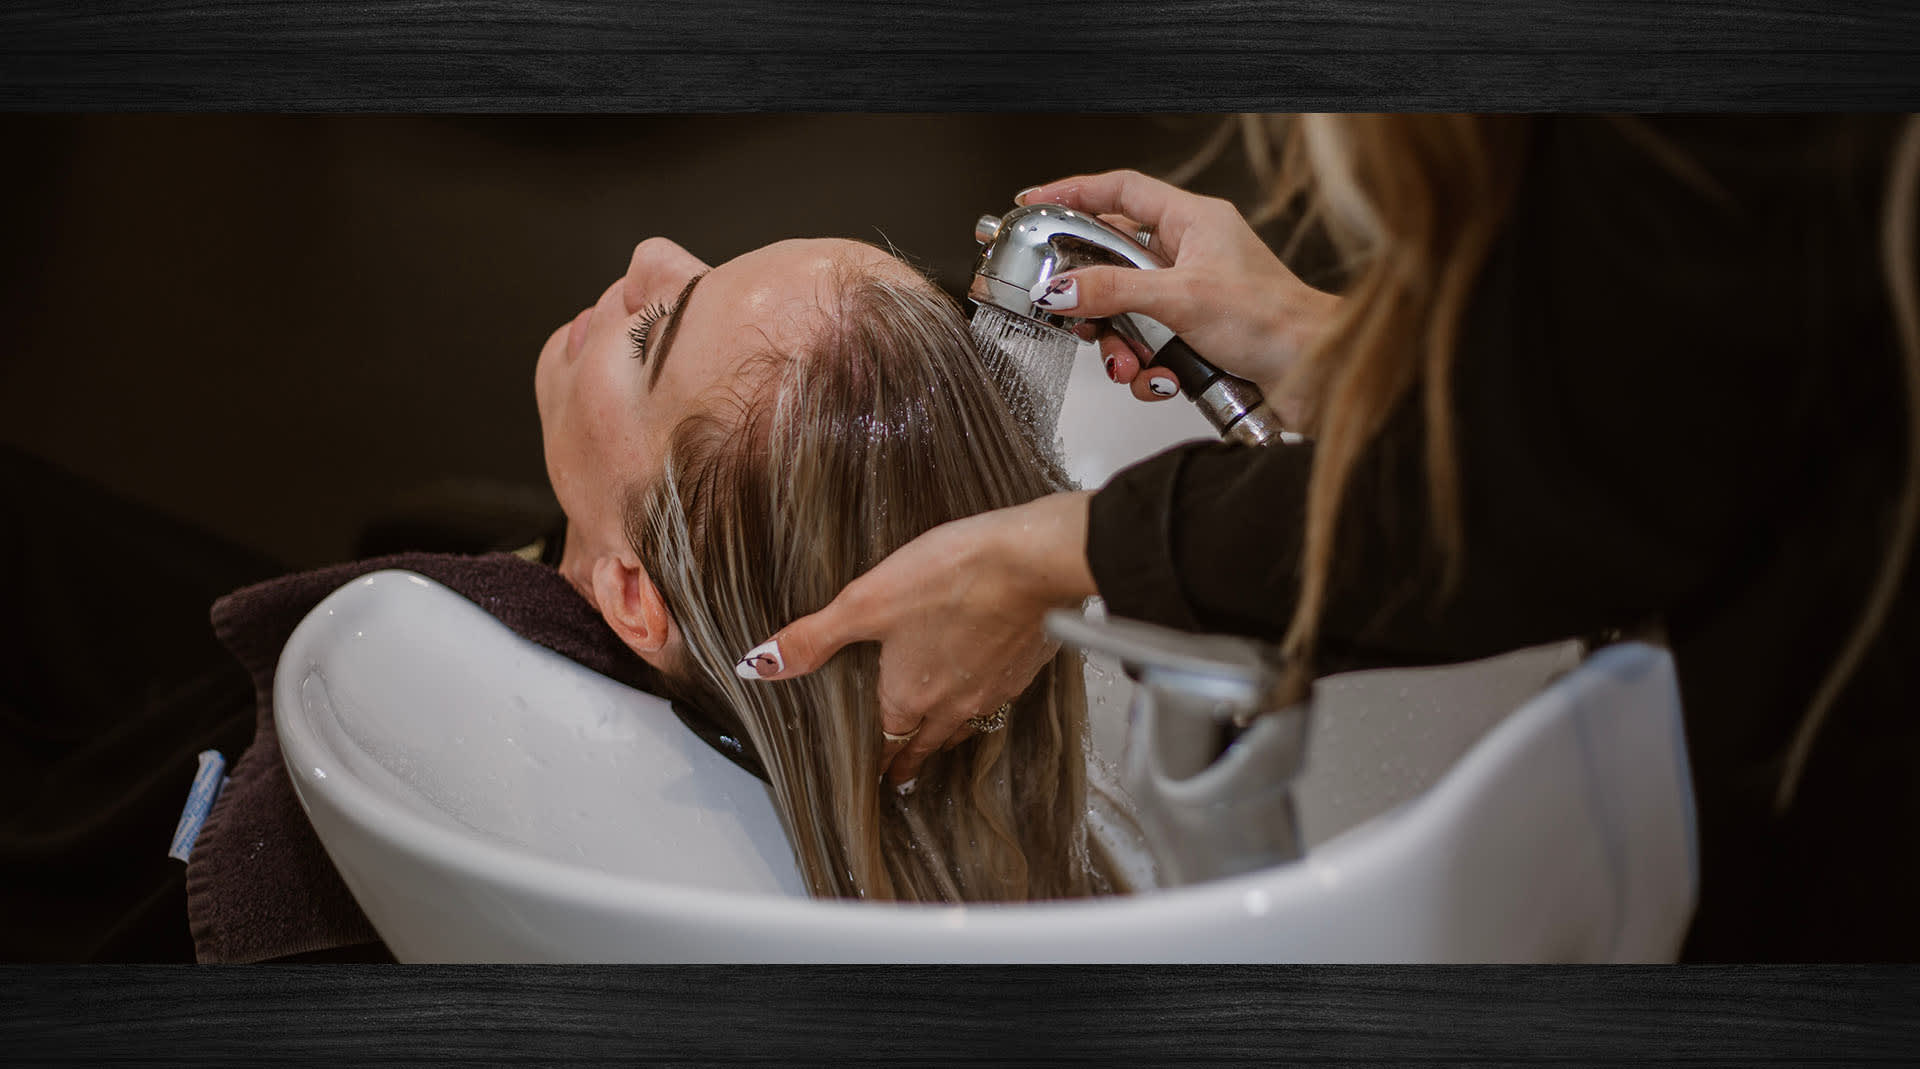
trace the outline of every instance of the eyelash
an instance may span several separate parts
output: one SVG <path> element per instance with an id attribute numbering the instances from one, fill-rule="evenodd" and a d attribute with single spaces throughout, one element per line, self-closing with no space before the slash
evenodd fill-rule
<path id="1" fill-rule="evenodd" d="M 644 361 L 647 340 L 652 327 L 668 310 L 664 304 L 653 303 L 640 310 L 637 320 L 629 327 L 628 335 L 632 344 L 632 358 Z"/>

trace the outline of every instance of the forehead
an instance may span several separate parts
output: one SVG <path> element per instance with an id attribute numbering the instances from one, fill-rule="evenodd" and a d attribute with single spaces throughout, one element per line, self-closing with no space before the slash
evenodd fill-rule
<path id="1" fill-rule="evenodd" d="M 700 283 L 688 304 L 681 329 L 722 344 L 733 343 L 784 348 L 805 341 L 820 325 L 820 318 L 833 308 L 837 291 L 862 274 L 912 273 L 899 260 L 873 247 L 847 240 L 810 239 L 784 241 L 748 252 L 712 270 Z"/>
<path id="2" fill-rule="evenodd" d="M 876 275 L 928 283 L 900 260 L 872 246 L 841 239 L 795 239 L 753 250 L 712 269 L 698 284 L 686 304 L 654 393 L 656 400 L 676 410 L 699 406 L 717 390 L 747 395 L 772 386 L 771 380 L 757 381 L 747 371 L 748 361 L 761 354 L 790 354 L 803 350 L 824 326 L 825 318 L 837 304 L 837 292 L 861 276 Z"/>

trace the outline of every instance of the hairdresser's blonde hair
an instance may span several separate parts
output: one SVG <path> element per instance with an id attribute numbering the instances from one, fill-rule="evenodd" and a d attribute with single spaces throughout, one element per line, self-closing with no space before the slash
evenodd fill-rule
<path id="1" fill-rule="evenodd" d="M 902 281 L 849 267 L 830 289 L 816 338 L 804 353 L 763 353 L 760 366 L 778 384 L 769 394 L 731 398 L 683 422 L 673 434 L 661 479 L 634 492 L 627 510 L 627 536 L 684 635 L 688 662 L 670 674 L 676 697 L 699 708 L 736 710 L 765 768 L 808 889 L 815 895 L 915 901 L 1021 900 L 1080 896 L 1116 890 L 1107 857 L 1088 836 L 1084 681 L 1081 657 L 1063 649 L 1015 703 L 1003 730 L 973 738 L 928 759 L 906 798 L 880 784 L 882 747 L 877 646 L 853 644 L 809 676 L 774 683 L 744 682 L 734 674 L 735 657 L 783 625 L 826 606 L 847 584 L 923 531 L 961 516 L 1018 504 L 1067 487 L 1064 475 L 1012 415 L 989 381 L 957 305 L 922 280 Z"/>
<path id="2" fill-rule="evenodd" d="M 1456 345 L 1470 296 L 1495 238 L 1506 222 L 1521 174 L 1527 139 L 1526 120 L 1486 116 L 1314 116 L 1240 119 L 1241 128 L 1261 132 L 1246 142 L 1268 194 L 1252 217 L 1256 223 L 1296 208 L 1302 229 L 1321 224 L 1345 258 L 1350 280 L 1338 319 L 1302 363 L 1289 392 L 1309 398 L 1316 449 L 1308 496 L 1301 596 L 1283 644 L 1298 669 L 1293 680 L 1296 694 L 1305 692 L 1332 569 L 1336 526 L 1350 477 L 1396 406 L 1418 388 L 1426 425 L 1424 452 L 1432 526 L 1446 566 L 1443 587 L 1457 580 L 1465 550 L 1450 385 Z M 1776 805 L 1789 805 L 1812 743 L 1829 710 L 1884 623 L 1903 579 L 1920 515 L 1920 293 L 1915 283 L 1915 200 L 1920 182 L 1920 118 L 1908 118 L 1896 146 L 1883 212 L 1881 262 L 1898 323 L 1907 416 L 1907 465 L 1893 528 L 1865 608 L 1810 704 L 1788 752 Z M 1698 167 L 1632 120 L 1619 120 L 1619 129 L 1665 162 L 1681 181 L 1707 184 Z"/>

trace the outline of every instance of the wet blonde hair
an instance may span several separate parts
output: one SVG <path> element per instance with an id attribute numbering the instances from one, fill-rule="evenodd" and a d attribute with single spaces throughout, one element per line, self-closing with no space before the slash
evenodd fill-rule
<path id="1" fill-rule="evenodd" d="M 1456 343 L 1478 274 L 1508 216 L 1524 162 L 1528 121 L 1496 116 L 1313 115 L 1289 118 L 1241 117 L 1240 128 L 1259 132 L 1245 142 L 1266 190 L 1254 222 L 1297 209 L 1301 230 L 1321 225 L 1345 259 L 1350 281 L 1337 320 L 1301 364 L 1290 392 L 1309 398 L 1316 449 L 1308 496 L 1301 596 L 1283 644 L 1299 669 L 1293 681 L 1296 694 L 1305 692 L 1332 568 L 1336 527 L 1348 481 L 1396 406 L 1417 389 L 1426 419 L 1424 451 L 1432 522 L 1449 586 L 1457 580 L 1465 547 L 1450 386 Z M 1920 189 L 1920 118 L 1908 117 L 1896 143 L 1882 213 L 1881 266 L 1896 317 L 1907 418 L 1906 466 L 1893 525 L 1867 603 L 1810 703 L 1791 744 L 1776 798 L 1777 809 L 1790 805 L 1809 751 L 1829 711 L 1887 618 L 1904 576 L 1920 517 L 1920 291 L 1915 278 L 1916 195 Z M 1619 129 L 1667 165 L 1678 178 L 1701 186 L 1710 182 L 1695 164 L 1634 120 L 1620 119 Z"/>
<path id="2" fill-rule="evenodd" d="M 683 634 L 687 661 L 669 676 L 675 697 L 698 708 L 735 710 L 765 768 L 803 876 L 813 895 L 930 902 L 1048 899 L 1115 891 L 1110 861 L 1087 833 L 1086 710 L 1082 659 L 1063 649 L 1014 703 L 1003 730 L 974 737 L 928 759 L 910 796 L 880 784 L 882 747 L 877 645 L 852 644 L 808 676 L 772 683 L 742 681 L 734 673 L 735 658 L 786 623 L 820 609 L 853 580 L 920 533 L 945 521 L 1020 503 L 1067 487 L 1065 476 L 992 388 L 957 305 L 926 283 L 848 266 L 833 283 L 811 345 L 803 352 L 762 354 L 757 361 L 775 387 L 752 397 L 732 395 L 682 422 L 671 438 L 662 478 L 630 496 L 625 532 Z"/>

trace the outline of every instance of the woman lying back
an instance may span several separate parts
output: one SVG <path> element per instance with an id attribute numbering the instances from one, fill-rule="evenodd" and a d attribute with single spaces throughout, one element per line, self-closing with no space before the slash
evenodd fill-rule
<path id="1" fill-rule="evenodd" d="M 711 269 L 672 242 L 655 238 L 637 246 L 626 274 L 542 348 L 535 380 L 550 479 L 570 522 L 560 569 L 625 643 L 667 677 L 673 697 L 730 721 L 736 713 L 768 774 L 802 873 L 813 895 L 928 901 L 1020 900 L 1088 895 L 1121 889 L 1103 849 L 1086 834 L 1085 697 L 1079 656 L 1057 651 L 1004 716 L 984 707 L 977 728 L 927 762 L 913 790 L 899 793 L 879 781 L 900 741 L 883 738 L 876 648 L 852 645 L 823 670 L 783 684 L 747 683 L 737 673 L 737 654 L 790 620 L 825 606 L 846 584 L 925 530 L 951 520 L 1015 504 L 1064 488 L 1064 476 L 1010 413 L 987 376 L 956 305 L 901 261 L 865 244 L 832 240 L 782 241 Z M 1029 646 L 1033 636 L 980 636 L 983 644 Z"/>

